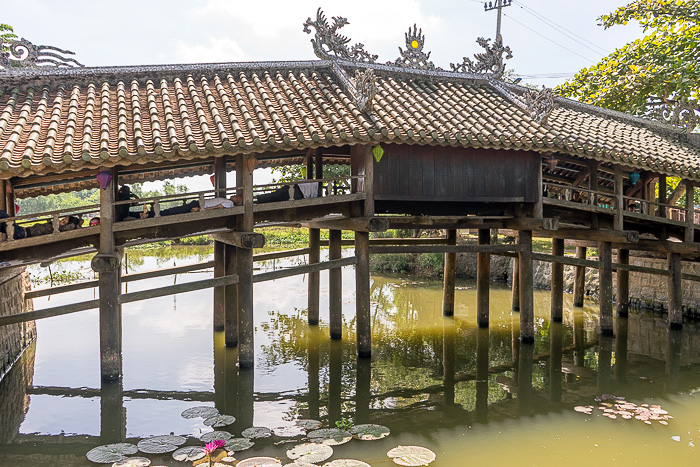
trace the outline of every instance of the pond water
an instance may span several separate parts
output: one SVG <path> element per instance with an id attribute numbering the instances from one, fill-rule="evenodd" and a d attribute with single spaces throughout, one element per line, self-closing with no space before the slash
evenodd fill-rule
<path id="1" fill-rule="evenodd" d="M 490 465 L 650 465 L 654 463 L 685 465 L 700 461 L 700 363 L 700 325 L 690 322 L 679 332 L 668 331 L 664 316 L 635 312 L 627 319 L 616 319 L 614 338 L 598 335 L 596 304 L 574 309 L 566 295 L 564 324 L 549 323 L 549 291 L 535 291 L 535 344 L 518 343 L 518 314 L 510 311 L 510 290 L 504 284 L 491 287 L 491 329 L 477 330 L 475 283 L 458 280 L 455 318 L 442 317 L 442 281 L 423 277 L 371 277 L 373 358 L 357 360 L 354 331 L 354 279 L 351 266 L 343 270 L 343 341 L 328 340 L 327 272 L 321 274 L 321 325 L 311 329 L 306 323 L 306 277 L 300 276 L 255 285 L 255 325 L 256 367 L 252 370 L 238 371 L 236 350 L 223 347 L 223 335 L 212 331 L 212 290 L 204 290 L 123 305 L 123 383 L 101 387 L 99 372 L 98 311 L 94 310 L 37 321 L 38 338 L 0 385 L 0 466 L 87 466 L 86 452 L 97 445 L 172 433 L 187 437 L 188 445 L 204 445 L 195 437 L 212 430 L 200 418 L 186 419 L 180 415 L 188 407 L 209 406 L 236 417 L 234 424 L 221 428 L 238 437 L 243 429 L 257 425 L 275 430 L 274 437 L 255 440 L 255 447 L 234 454 L 239 459 L 257 456 L 277 456 L 286 464 L 296 419 L 317 419 L 332 428 L 338 420 L 385 425 L 392 435 L 378 441 L 353 441 L 335 447 L 332 459 L 355 458 L 374 465 L 393 465 L 385 453 L 398 445 L 421 445 L 437 453 L 433 466 Z M 174 247 L 128 253 L 129 273 L 211 260 L 210 247 Z M 626 398 L 628 410 L 639 417 L 642 403 L 674 418 L 649 421 L 603 411 L 613 405 L 610 395 Z M 127 284 L 130 292 L 212 277 L 211 270 Z M 35 300 L 35 309 L 94 298 L 96 291 L 90 290 Z M 257 268 L 268 270 L 306 261 L 302 258 L 255 263 Z M 88 263 L 72 261 L 58 266 L 89 277 Z M 148 455 L 155 465 L 186 465 L 166 455 Z M 47 270 L 36 268 L 33 275 L 44 276 Z M 589 405 L 590 414 L 574 410 Z"/>

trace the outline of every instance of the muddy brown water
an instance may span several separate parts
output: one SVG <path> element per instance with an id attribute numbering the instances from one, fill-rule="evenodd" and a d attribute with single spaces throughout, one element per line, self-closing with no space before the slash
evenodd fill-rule
<path id="1" fill-rule="evenodd" d="M 518 314 L 510 311 L 510 289 L 497 283 L 492 286 L 490 329 L 477 330 L 475 283 L 457 281 L 455 318 L 442 317 L 442 282 L 415 276 L 372 276 L 372 360 L 356 358 L 354 327 L 354 280 L 351 266 L 343 270 L 343 341 L 328 340 L 327 272 L 321 274 L 321 325 L 311 329 L 306 323 L 306 277 L 300 276 L 255 285 L 255 327 L 256 367 L 246 372 L 236 367 L 236 350 L 223 347 L 223 335 L 212 331 L 212 290 L 206 290 L 123 305 L 123 384 L 100 386 L 97 310 L 38 321 L 38 338 L 0 385 L 0 466 L 87 466 L 86 452 L 97 445 L 172 433 L 187 437 L 187 445 L 204 445 L 195 438 L 210 429 L 199 419 L 183 419 L 180 414 L 189 407 L 210 406 L 236 417 L 236 423 L 222 428 L 236 436 L 252 425 L 274 429 L 274 437 L 256 440 L 252 448 L 235 453 L 235 457 L 274 456 L 290 464 L 284 452 L 296 444 L 288 436 L 297 419 L 318 419 L 327 427 L 342 419 L 353 422 L 381 424 L 391 429 L 391 435 L 379 441 L 354 441 L 334 447 L 333 459 L 354 458 L 374 465 L 392 465 L 385 452 L 401 444 L 429 447 L 437 456 L 432 466 L 493 465 L 688 465 L 700 462 L 696 446 L 700 439 L 700 325 L 689 321 L 679 333 L 667 330 L 665 316 L 633 312 L 628 319 L 616 319 L 614 338 L 598 335 L 596 303 L 573 309 L 570 295 L 565 296 L 564 323 L 549 322 L 549 291 L 535 291 L 535 344 L 518 343 Z M 209 260 L 210 248 L 177 247 L 131 254 L 130 273 Z M 672 417 L 665 425 L 656 420 L 609 418 L 595 399 L 603 395 L 622 397 L 636 406 L 659 406 Z M 210 277 L 211 270 L 127 284 L 130 292 Z M 34 300 L 36 309 L 94 298 L 95 290 Z M 305 257 L 256 264 L 263 270 L 286 267 L 305 261 Z M 147 455 L 155 465 L 186 465 L 166 455 Z M 87 263 L 72 261 L 59 266 L 89 275 Z M 593 406 L 592 414 L 578 413 L 574 407 Z M 34 276 L 46 275 L 45 269 L 35 268 Z"/>

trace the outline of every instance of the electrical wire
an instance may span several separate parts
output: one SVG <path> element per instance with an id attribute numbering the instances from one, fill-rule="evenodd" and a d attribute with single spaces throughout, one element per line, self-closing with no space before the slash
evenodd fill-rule
<path id="1" fill-rule="evenodd" d="M 504 12 L 503 16 L 508 18 L 513 21 L 519 24 L 523 27 L 540 36 L 545 39 L 566 50 L 571 53 L 580 57 L 592 63 L 596 63 L 597 61 L 584 56 L 570 49 L 547 37 L 535 30 L 527 26 L 521 22 L 515 19 L 511 16 L 507 15 Z"/>
<path id="2" fill-rule="evenodd" d="M 533 16 L 537 19 L 556 30 L 562 34 L 568 37 L 582 46 L 598 54 L 609 55 L 610 52 L 590 41 L 580 36 L 551 20 L 529 7 L 528 7 L 518 0 L 514 0 L 513 2 L 522 9 Z M 595 49 L 581 42 L 581 40 L 593 46 Z"/>

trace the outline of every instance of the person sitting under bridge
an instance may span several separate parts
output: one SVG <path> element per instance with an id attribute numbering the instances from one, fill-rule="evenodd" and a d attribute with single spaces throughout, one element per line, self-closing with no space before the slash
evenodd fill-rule
<path id="1" fill-rule="evenodd" d="M 296 200 L 310 198 L 315 198 L 319 196 L 319 182 L 303 182 L 294 184 L 293 200 Z M 284 201 L 290 200 L 290 185 L 284 185 L 279 188 L 269 193 L 263 193 L 254 198 L 256 203 L 264 203 Z"/>

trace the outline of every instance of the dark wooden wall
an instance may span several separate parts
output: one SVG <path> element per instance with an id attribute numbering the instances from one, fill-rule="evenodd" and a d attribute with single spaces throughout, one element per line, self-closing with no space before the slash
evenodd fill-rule
<path id="1" fill-rule="evenodd" d="M 383 145 L 385 152 L 380 162 L 375 162 L 374 171 L 374 192 L 376 200 L 495 202 L 521 202 L 532 203 L 537 201 L 538 187 L 538 173 L 541 169 L 540 154 L 528 151 L 515 151 L 463 148 L 420 146 L 392 144 Z"/>

